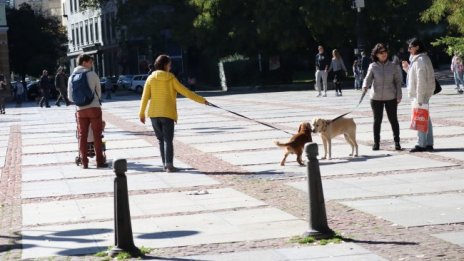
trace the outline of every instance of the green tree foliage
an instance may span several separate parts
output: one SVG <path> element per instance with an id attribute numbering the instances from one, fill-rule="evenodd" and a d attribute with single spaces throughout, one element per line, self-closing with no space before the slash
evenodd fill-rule
<path id="1" fill-rule="evenodd" d="M 448 29 L 449 35 L 439 38 L 432 44 L 437 45 L 442 45 L 446 47 L 446 50 L 450 55 L 456 52 L 464 54 L 464 0 L 433 0 L 433 4 L 426 11 L 422 13 L 422 20 L 427 22 L 430 21 L 437 23 L 444 20 L 447 22 L 449 30 Z"/>
<path id="2" fill-rule="evenodd" d="M 46 17 L 41 14 L 34 12 L 29 4 L 21 4 L 19 9 L 7 9 L 7 19 L 9 28 L 8 33 L 10 63 L 12 71 L 19 74 L 24 78 L 26 74 L 39 76 L 44 68 L 52 72 L 56 69 L 58 59 L 66 55 L 66 49 L 64 45 L 67 41 L 67 37 L 65 29 L 57 19 L 53 17 Z"/>
<path id="3" fill-rule="evenodd" d="M 143 39 L 150 39 L 154 42 L 160 42 L 160 32 L 167 28 L 171 31 L 176 42 L 186 48 L 192 44 L 215 57 L 221 57 L 236 53 L 251 55 L 262 53 L 271 54 L 307 50 L 309 45 L 312 51 L 315 45 L 322 44 L 336 48 L 343 46 L 356 47 L 356 11 L 351 8 L 351 1 L 327 0 L 243 0 L 239 1 L 233 0 L 133 0 L 123 1 L 117 0 L 120 4 L 118 9 L 120 21 L 127 29 L 128 35 L 132 34 Z M 432 0 L 386 0 L 384 1 L 366 1 L 366 6 L 363 10 L 363 25 L 368 48 L 378 42 L 390 43 L 396 46 L 404 43 L 406 39 L 425 31 L 427 26 L 419 22 L 420 13 L 431 5 Z M 85 0 L 80 3 L 86 5 L 101 5 L 109 0 Z"/>

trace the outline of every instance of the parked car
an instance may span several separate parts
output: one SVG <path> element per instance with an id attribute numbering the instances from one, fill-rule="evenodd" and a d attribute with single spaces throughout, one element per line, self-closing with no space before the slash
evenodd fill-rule
<path id="1" fill-rule="evenodd" d="M 118 86 L 117 81 L 119 80 L 115 77 L 101 77 L 100 79 L 100 83 L 102 88 L 102 92 L 105 92 L 106 90 L 106 84 L 109 83 L 112 85 L 112 92 L 115 92 L 117 90 Z"/>
<path id="2" fill-rule="evenodd" d="M 28 83 L 26 87 L 27 97 L 28 100 L 31 101 L 37 100 L 41 96 L 39 92 L 39 80 L 35 80 L 37 81 L 32 81 Z M 59 94 L 54 85 L 54 83 L 51 83 L 50 90 L 50 99 L 55 99 L 58 97 L 58 93 Z"/>
<path id="3" fill-rule="evenodd" d="M 131 85 L 129 89 L 136 92 L 137 93 L 141 93 L 143 92 L 143 88 L 145 84 L 148 74 L 144 74 L 142 75 L 134 75 Z"/>
<path id="4" fill-rule="evenodd" d="M 132 83 L 133 75 L 120 75 L 117 80 L 117 84 L 118 88 L 125 89 L 129 89 Z"/>

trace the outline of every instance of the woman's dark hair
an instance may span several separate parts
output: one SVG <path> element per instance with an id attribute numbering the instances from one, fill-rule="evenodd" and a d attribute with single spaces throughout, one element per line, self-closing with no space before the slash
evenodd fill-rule
<path id="1" fill-rule="evenodd" d="M 166 69 L 166 65 L 170 63 L 171 62 L 171 58 L 167 55 L 159 55 L 156 59 L 154 64 L 155 70 L 161 70 L 165 71 Z"/>
<path id="2" fill-rule="evenodd" d="M 416 38 L 413 38 L 407 41 L 407 42 L 409 46 L 411 46 L 418 47 L 417 51 L 418 55 L 420 53 L 426 52 L 426 50 L 425 46 L 423 42 Z"/>
<path id="3" fill-rule="evenodd" d="M 374 47 L 371 52 L 371 59 L 375 62 L 379 61 L 377 54 L 384 50 L 387 51 L 389 51 L 388 50 L 383 43 L 377 43 Z"/>

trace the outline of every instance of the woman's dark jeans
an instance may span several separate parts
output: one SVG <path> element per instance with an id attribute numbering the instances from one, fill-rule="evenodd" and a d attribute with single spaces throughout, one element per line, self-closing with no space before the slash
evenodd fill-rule
<path id="1" fill-rule="evenodd" d="M 173 149 L 174 127 L 174 120 L 169 118 L 159 117 L 151 118 L 152 125 L 156 136 L 159 142 L 160 153 L 164 167 L 173 167 L 173 157 L 174 153 Z"/>
<path id="2" fill-rule="evenodd" d="M 388 119 L 391 125 L 395 142 L 400 142 L 400 136 L 399 125 L 397 117 L 397 111 L 398 103 L 396 99 L 392 100 L 384 101 L 375 100 L 371 100 L 371 106 L 374 116 L 374 123 L 373 127 L 374 137 L 374 143 L 378 144 L 380 141 L 380 137 L 381 125 L 383 118 L 383 108 L 385 107 L 387 114 Z"/>

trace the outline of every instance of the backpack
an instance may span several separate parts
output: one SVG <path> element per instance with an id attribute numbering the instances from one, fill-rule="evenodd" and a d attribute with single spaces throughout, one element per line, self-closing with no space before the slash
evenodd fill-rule
<path id="1" fill-rule="evenodd" d="M 72 98 L 74 102 L 77 106 L 83 106 L 91 104 L 95 97 L 95 95 L 91 89 L 88 83 L 87 76 L 87 71 L 84 72 L 78 73 L 74 73 L 71 75 L 72 93 Z"/>

